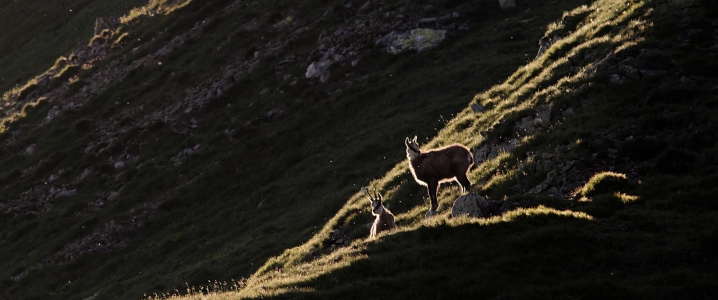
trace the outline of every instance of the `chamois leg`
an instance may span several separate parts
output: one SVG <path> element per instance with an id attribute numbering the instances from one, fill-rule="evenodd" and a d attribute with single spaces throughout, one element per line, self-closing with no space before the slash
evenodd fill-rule
<path id="1" fill-rule="evenodd" d="M 465 174 L 460 174 L 456 176 L 457 181 L 458 181 L 462 188 L 462 193 L 466 193 L 469 189 L 471 186 L 471 182 L 470 182 Z"/>
<path id="2" fill-rule="evenodd" d="M 431 206 L 430 211 L 432 211 L 436 212 L 438 209 L 437 191 L 438 189 L 439 183 L 435 181 L 431 181 L 433 182 L 428 182 L 428 191 L 430 198 L 431 202 Z"/>

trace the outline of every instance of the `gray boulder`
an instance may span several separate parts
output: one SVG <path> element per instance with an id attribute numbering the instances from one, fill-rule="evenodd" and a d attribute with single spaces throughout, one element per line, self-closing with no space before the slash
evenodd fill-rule
<path id="1" fill-rule="evenodd" d="M 456 218 L 465 215 L 471 217 L 485 217 L 489 216 L 488 209 L 488 202 L 484 198 L 479 195 L 473 194 L 468 194 L 460 197 L 456 199 L 452 208 L 452 218 Z"/>
<path id="2" fill-rule="evenodd" d="M 387 46 L 386 51 L 393 54 L 398 54 L 410 50 L 415 50 L 419 52 L 437 47 L 439 43 L 446 38 L 446 30 L 437 30 L 425 28 L 420 28 L 400 33 L 393 31 L 375 41 L 378 44 L 382 44 Z"/>
<path id="3" fill-rule="evenodd" d="M 313 62 L 307 69 L 305 76 L 308 79 L 319 78 L 321 82 L 327 82 L 330 77 L 330 73 L 328 69 L 334 62 L 331 60 L 323 60 L 321 61 Z"/>

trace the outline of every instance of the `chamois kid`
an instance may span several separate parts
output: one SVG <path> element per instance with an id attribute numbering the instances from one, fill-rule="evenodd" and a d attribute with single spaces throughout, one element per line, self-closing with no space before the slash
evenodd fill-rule
<path id="1" fill-rule="evenodd" d="M 374 195 L 369 194 L 369 190 L 366 188 L 362 188 L 362 191 L 368 196 L 371 203 L 372 214 L 376 217 L 372 225 L 370 232 L 370 238 L 374 238 L 381 232 L 390 230 L 396 228 L 395 218 L 393 214 L 389 210 L 384 207 L 381 194 L 377 192 L 375 187 L 374 191 Z"/>
<path id="2" fill-rule="evenodd" d="M 449 182 L 453 180 L 458 181 L 462 188 L 462 193 L 467 191 L 472 184 L 467 177 L 467 172 L 474 162 L 472 154 L 467 147 L 459 144 L 454 144 L 440 148 L 424 151 L 420 150 L 416 135 L 413 140 L 405 139 L 406 150 L 411 172 L 416 182 L 427 187 L 429 196 L 431 200 L 431 207 L 426 216 L 433 216 L 438 208 L 437 193 L 439 185 L 444 182 Z"/>

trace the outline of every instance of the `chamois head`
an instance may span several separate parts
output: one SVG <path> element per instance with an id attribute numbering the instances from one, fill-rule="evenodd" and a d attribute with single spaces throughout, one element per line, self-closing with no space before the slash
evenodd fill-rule
<path id="1" fill-rule="evenodd" d="M 385 209 L 383 205 L 383 199 L 381 194 L 377 192 L 376 188 L 374 188 L 374 190 L 373 195 L 369 193 L 369 189 L 364 187 L 362 190 L 369 198 L 370 203 L 371 201 L 372 213 L 374 215 L 380 215 Z"/>
<path id="2" fill-rule="evenodd" d="M 407 137 L 405 141 L 407 156 L 410 160 L 413 160 L 418 157 L 421 153 L 417 140 L 417 136 L 416 136 L 411 140 Z"/>
<path id="3" fill-rule="evenodd" d="M 383 206 L 381 194 L 377 192 L 375 187 L 373 195 L 369 194 L 369 190 L 363 186 L 362 191 L 368 196 L 371 203 L 372 213 L 375 217 L 370 230 L 370 238 L 376 238 L 379 233 L 390 230 L 396 228 L 395 218 L 393 214 L 387 209 Z"/>

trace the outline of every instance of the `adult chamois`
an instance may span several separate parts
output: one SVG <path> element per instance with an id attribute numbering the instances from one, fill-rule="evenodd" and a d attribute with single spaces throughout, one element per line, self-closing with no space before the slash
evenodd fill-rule
<path id="1" fill-rule="evenodd" d="M 365 187 L 361 189 L 369 198 L 370 202 L 371 202 L 372 214 L 376 217 L 372 225 L 370 232 L 370 238 L 374 238 L 381 232 L 390 230 L 396 228 L 395 218 L 393 214 L 389 210 L 385 208 L 382 201 L 383 201 L 381 194 L 376 191 L 376 187 L 374 190 L 374 195 L 369 194 L 369 190 Z"/>
<path id="2" fill-rule="evenodd" d="M 456 180 L 462 186 L 462 193 L 467 191 L 472 184 L 467 177 L 467 172 L 474 162 L 473 157 L 468 148 L 460 144 L 454 144 L 440 148 L 424 151 L 420 150 L 416 135 L 413 140 L 405 139 L 406 151 L 409 162 L 411 172 L 416 182 L 427 187 L 428 193 L 431 200 L 431 208 L 426 214 L 427 217 L 434 215 L 438 209 L 437 192 L 438 188 L 441 183 Z"/>

